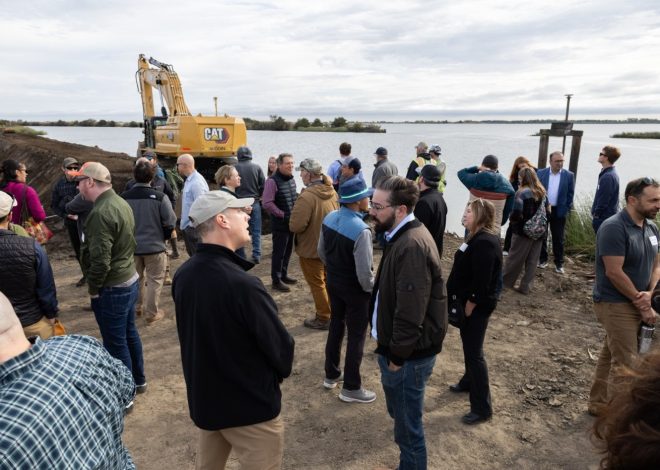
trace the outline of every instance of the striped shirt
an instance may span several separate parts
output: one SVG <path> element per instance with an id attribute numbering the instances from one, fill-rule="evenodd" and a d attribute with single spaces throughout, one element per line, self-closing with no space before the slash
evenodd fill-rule
<path id="1" fill-rule="evenodd" d="M 116 469 L 134 469 L 135 465 L 121 440 L 124 409 L 134 396 L 135 388 L 131 373 L 120 361 L 111 357 L 95 338 L 76 335 L 54 337 L 44 342 L 37 338 L 31 348 L 0 365 L 0 469 L 82 469 L 93 468 Z"/>

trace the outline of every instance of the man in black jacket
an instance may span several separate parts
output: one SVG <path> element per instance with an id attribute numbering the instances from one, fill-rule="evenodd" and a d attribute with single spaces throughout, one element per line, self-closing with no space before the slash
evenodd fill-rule
<path id="1" fill-rule="evenodd" d="M 441 173 L 439 167 L 432 165 L 425 165 L 420 170 L 420 177 L 417 182 L 420 192 L 420 198 L 415 206 L 414 211 L 415 217 L 425 225 L 431 234 L 436 244 L 439 256 L 442 257 L 443 247 L 443 240 L 446 223 L 447 207 L 442 194 L 437 190 L 441 180 Z"/>
<path id="2" fill-rule="evenodd" d="M 242 468 L 280 469 L 283 452 L 283 422 L 280 416 L 281 404 L 280 382 L 291 374 L 295 342 L 278 318 L 277 306 L 259 278 L 245 273 L 254 265 L 237 255 L 235 250 L 249 242 L 248 216 L 242 209 L 254 203 L 252 198 L 238 199 L 223 191 L 211 191 L 199 196 L 191 206 L 189 217 L 201 240 L 195 254 L 178 269 L 174 277 L 172 291 L 175 306 L 183 369 L 191 418 L 199 430 L 199 446 L 196 468 L 223 468 L 233 447 Z"/>
<path id="3" fill-rule="evenodd" d="M 420 195 L 416 183 L 403 177 L 393 176 L 380 181 L 373 196 L 370 214 L 376 219 L 376 230 L 385 232 L 387 242 L 374 285 L 370 309 L 372 313 L 372 336 L 379 342 L 376 350 L 388 412 L 394 420 L 394 437 L 400 449 L 400 468 L 427 468 L 427 456 L 422 419 L 425 384 L 433 371 L 436 355 L 440 352 L 447 327 L 447 314 L 446 295 L 437 248 L 433 239 L 424 225 L 414 218 L 413 209 Z"/>

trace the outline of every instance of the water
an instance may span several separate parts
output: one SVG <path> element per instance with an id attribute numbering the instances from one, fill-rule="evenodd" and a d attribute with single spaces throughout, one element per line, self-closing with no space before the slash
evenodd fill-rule
<path id="1" fill-rule="evenodd" d="M 353 149 L 352 154 L 360 158 L 367 181 L 370 182 L 375 158 L 373 154 L 379 145 L 387 148 L 391 159 L 399 168 L 399 173 L 404 174 L 415 153 L 414 147 L 420 140 L 430 144 L 439 144 L 442 148 L 442 156 L 448 167 L 445 197 L 449 210 L 447 224 L 447 231 L 462 233 L 460 221 L 464 205 L 468 198 L 468 190 L 457 180 L 456 173 L 461 168 L 480 164 L 484 155 L 493 154 L 499 158 L 501 172 L 508 177 L 513 161 L 520 155 L 527 156 L 533 163 L 537 161 L 539 137 L 531 136 L 542 128 L 547 129 L 550 125 L 528 124 L 387 124 L 382 126 L 388 132 L 384 134 L 327 133 L 248 131 L 248 144 L 254 155 L 254 161 L 265 169 L 268 157 L 283 152 L 292 153 L 297 161 L 310 157 L 319 160 L 325 168 L 338 157 L 338 146 L 345 141 L 351 142 Z M 626 182 L 641 176 L 660 177 L 660 140 L 622 139 L 611 139 L 610 135 L 622 132 L 659 132 L 660 124 L 575 124 L 575 129 L 584 131 L 578 168 L 576 198 L 591 196 L 595 191 L 600 166 L 597 162 L 598 153 L 604 145 L 613 144 L 621 148 L 622 156 L 617 165 L 623 192 Z M 137 141 L 143 139 L 141 128 L 34 127 L 48 133 L 49 138 L 92 146 L 96 145 L 105 150 L 136 155 Z M 550 138 L 550 151 L 561 149 L 562 138 Z M 571 140 L 567 138 L 566 153 L 570 152 Z M 297 175 L 297 184 L 302 188 L 302 182 Z"/>

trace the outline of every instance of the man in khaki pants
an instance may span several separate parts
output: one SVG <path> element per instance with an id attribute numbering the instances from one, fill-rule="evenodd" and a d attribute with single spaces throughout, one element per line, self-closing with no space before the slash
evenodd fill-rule
<path id="1" fill-rule="evenodd" d="M 330 304 L 326 287 L 326 272 L 325 267 L 318 254 L 318 245 L 323 219 L 329 213 L 339 208 L 337 194 L 333 188 L 331 179 L 322 174 L 322 166 L 318 161 L 311 159 L 304 159 L 299 166 L 301 178 L 306 187 L 295 202 L 289 221 L 289 229 L 295 235 L 294 242 L 295 250 L 299 257 L 301 269 L 310 289 L 314 301 L 316 312 L 313 317 L 304 320 L 304 327 L 315 329 L 327 330 L 329 326 L 331 313 Z"/>
<path id="2" fill-rule="evenodd" d="M 638 349 L 637 333 L 641 322 L 654 325 L 657 315 L 651 304 L 652 293 L 660 278 L 660 258 L 658 246 L 659 233 L 657 227 L 649 219 L 654 219 L 660 210 L 660 183 L 648 177 L 630 181 L 625 190 L 626 207 L 617 214 L 607 219 L 597 232 L 596 255 L 596 280 L 593 291 L 594 312 L 606 331 L 605 341 L 597 365 L 589 399 L 588 413 L 598 416 L 612 395 L 612 385 L 617 386 L 617 367 L 633 365 Z"/>
<path id="3" fill-rule="evenodd" d="M 58 313 L 58 305 L 53 274 L 46 252 L 37 241 L 29 237 L 20 236 L 9 229 L 12 209 L 17 204 L 13 197 L 7 193 L 0 191 L 0 264 L 3 268 L 0 272 L 0 290 L 10 301 L 21 323 L 26 337 L 38 336 L 45 340 L 53 335 L 53 325 Z"/>

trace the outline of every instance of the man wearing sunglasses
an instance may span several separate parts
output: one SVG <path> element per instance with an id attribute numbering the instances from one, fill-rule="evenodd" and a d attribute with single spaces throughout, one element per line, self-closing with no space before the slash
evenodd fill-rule
<path id="1" fill-rule="evenodd" d="M 74 199 L 78 193 L 78 184 L 75 180 L 72 172 L 80 170 L 80 163 L 74 157 L 68 157 L 63 160 L 62 169 L 63 175 L 56 183 L 53 187 L 51 199 L 51 207 L 56 214 L 62 218 L 77 259 L 80 264 L 80 240 L 78 232 L 77 223 L 78 216 L 73 214 L 67 213 L 65 206 Z M 86 280 L 84 276 L 75 284 L 79 287 L 85 284 Z"/>
<path id="2" fill-rule="evenodd" d="M 659 230 L 653 222 L 660 210 L 660 183 L 650 177 L 633 180 L 626 186 L 625 195 L 626 207 L 617 214 L 607 219 L 597 232 L 596 255 L 596 278 L 593 290 L 594 310 L 606 333 L 605 341 L 599 358 L 589 399 L 589 413 L 598 416 L 611 397 L 613 389 L 617 386 L 617 371 L 621 366 L 632 367 L 638 352 L 638 342 L 637 335 L 640 323 L 655 324 L 657 315 L 652 304 L 652 293 L 660 280 Z"/>
<path id="3" fill-rule="evenodd" d="M 614 163 L 618 160 L 621 155 L 620 150 L 613 146 L 605 146 L 598 155 L 598 162 L 603 166 L 598 178 L 598 183 L 591 210 L 593 231 L 597 233 L 601 224 L 608 218 L 616 214 L 619 208 L 619 178 Z"/>

